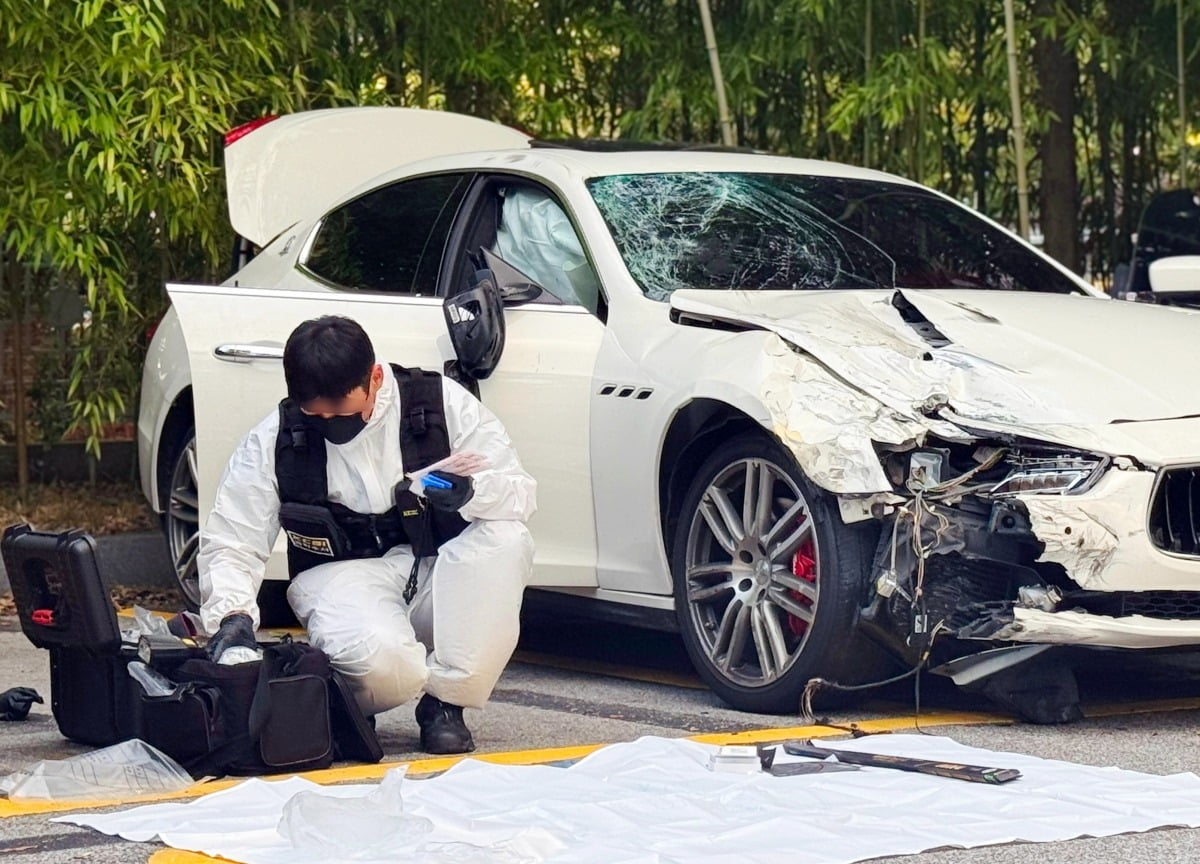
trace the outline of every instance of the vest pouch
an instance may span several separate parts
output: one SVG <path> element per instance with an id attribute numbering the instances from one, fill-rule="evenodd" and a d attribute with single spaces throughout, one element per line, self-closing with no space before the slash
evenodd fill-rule
<path id="1" fill-rule="evenodd" d="M 413 555 L 417 558 L 436 556 L 439 545 L 433 531 L 432 509 L 409 489 L 408 481 L 404 481 L 393 490 L 396 509 L 410 544 Z"/>
<path id="2" fill-rule="evenodd" d="M 333 749 L 330 719 L 328 681 L 316 675 L 297 675 L 288 677 L 270 679 L 267 684 L 271 711 L 259 736 L 259 754 L 263 762 L 273 771 L 303 771 L 328 767 L 333 762 Z"/>
<path id="3" fill-rule="evenodd" d="M 220 712 L 220 691 L 213 687 L 189 683 L 180 686 L 176 692 L 168 696 L 152 697 L 141 693 L 140 702 L 141 738 L 185 766 L 198 763 L 224 743 Z"/>
<path id="4" fill-rule="evenodd" d="M 349 557 L 350 549 L 348 538 L 327 507 L 293 502 L 283 502 L 280 507 L 279 514 L 280 522 L 288 541 L 289 568 L 293 574 L 315 566 Z"/>

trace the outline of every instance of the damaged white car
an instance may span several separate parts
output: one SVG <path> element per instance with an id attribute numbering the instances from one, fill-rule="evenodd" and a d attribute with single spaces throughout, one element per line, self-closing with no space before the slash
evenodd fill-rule
<path id="1" fill-rule="evenodd" d="M 182 585 L 194 601 L 196 532 L 236 441 L 282 396 L 282 343 L 298 322 L 330 312 L 354 317 L 368 329 L 382 360 L 444 371 L 465 381 L 502 418 L 538 487 L 535 582 L 540 597 L 638 623 L 679 628 L 700 675 L 731 705 L 755 711 L 796 711 L 807 681 L 817 676 L 852 685 L 925 661 L 970 682 L 1052 644 L 1145 648 L 1200 645 L 1200 312 L 1113 302 L 1013 235 L 946 197 L 897 177 L 830 163 L 725 152 L 600 151 L 536 142 L 513 130 L 470 118 L 400 109 L 348 109 L 292 115 L 237 131 L 226 150 L 233 227 L 261 251 L 221 286 L 169 285 L 173 308 L 155 335 L 146 366 L 139 434 L 146 496 L 165 515 Z M 488 321 L 462 296 L 478 285 L 494 286 L 504 300 L 500 362 L 485 363 L 447 322 Z M 268 572 L 287 578 L 281 559 Z"/>

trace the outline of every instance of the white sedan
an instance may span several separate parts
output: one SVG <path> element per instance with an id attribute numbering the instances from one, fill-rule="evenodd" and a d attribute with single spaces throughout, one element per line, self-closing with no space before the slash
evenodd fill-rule
<path id="1" fill-rule="evenodd" d="M 300 321 L 335 312 L 363 323 L 383 360 L 457 374 L 503 420 L 539 490 L 534 583 L 544 599 L 637 623 L 679 629 L 697 670 L 725 701 L 751 711 L 794 711 L 810 677 L 858 684 L 902 665 L 942 664 L 968 681 L 1055 644 L 1154 649 L 1200 643 L 1200 313 L 1112 302 L 1029 245 L 946 196 L 894 176 L 831 163 L 738 153 L 648 149 L 611 152 L 536 142 L 509 128 L 447 113 L 360 108 L 311 112 L 259 122 L 230 134 L 225 153 L 234 230 L 260 250 L 222 285 L 169 285 L 173 306 L 155 334 L 145 369 L 138 433 L 145 495 L 165 517 L 182 587 L 194 603 L 196 534 L 233 446 L 283 396 L 281 346 Z M 503 354 L 493 371 L 458 362 L 443 306 L 472 285 L 484 268 L 505 299 Z M 1195 286 L 1196 261 L 1165 262 L 1158 289 Z M 287 570 L 277 553 L 265 591 L 277 598 Z"/>

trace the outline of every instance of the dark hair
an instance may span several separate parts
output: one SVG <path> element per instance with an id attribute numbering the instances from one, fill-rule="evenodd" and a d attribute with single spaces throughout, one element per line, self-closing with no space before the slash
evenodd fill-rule
<path id="1" fill-rule="evenodd" d="M 374 349 L 368 336 L 359 324 L 350 318 L 335 316 L 325 316 L 301 323 L 290 335 L 284 348 L 283 365 L 288 397 L 302 404 L 318 399 L 340 400 L 357 387 L 367 388 L 375 360 Z"/>

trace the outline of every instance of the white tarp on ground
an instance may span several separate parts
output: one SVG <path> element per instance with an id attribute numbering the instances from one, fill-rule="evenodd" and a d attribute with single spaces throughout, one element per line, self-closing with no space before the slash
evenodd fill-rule
<path id="1" fill-rule="evenodd" d="M 884 769 L 780 777 L 709 772 L 706 765 L 714 747 L 689 741 L 652 738 L 607 747 L 568 768 L 503 766 L 468 759 L 437 778 L 402 782 L 404 820 L 369 817 L 381 795 L 350 808 L 344 799 L 369 795 L 376 786 L 320 787 L 298 778 L 279 782 L 251 781 L 193 802 L 152 805 L 107 815 L 81 814 L 57 818 L 140 842 L 158 838 L 170 846 L 253 864 L 301 864 L 330 858 L 319 846 L 323 839 L 340 846 L 351 836 L 360 840 L 341 849 L 340 860 L 440 862 L 571 862 L 575 864 L 744 864 L 748 862 L 851 862 L 948 846 L 974 847 L 1022 840 L 1040 842 L 1142 831 L 1165 826 L 1200 826 L 1200 778 L 1193 774 L 1158 776 L 1111 768 L 1099 768 L 967 747 L 945 738 L 919 735 L 883 735 L 837 744 L 852 749 L 1021 770 L 1023 778 L 999 787 Z M 279 830 L 288 799 L 304 790 L 325 796 L 334 829 L 315 845 L 294 846 Z M 414 828 L 411 817 L 426 817 L 433 829 L 414 840 L 403 832 Z M 361 809 L 357 826 L 337 816 Z"/>

